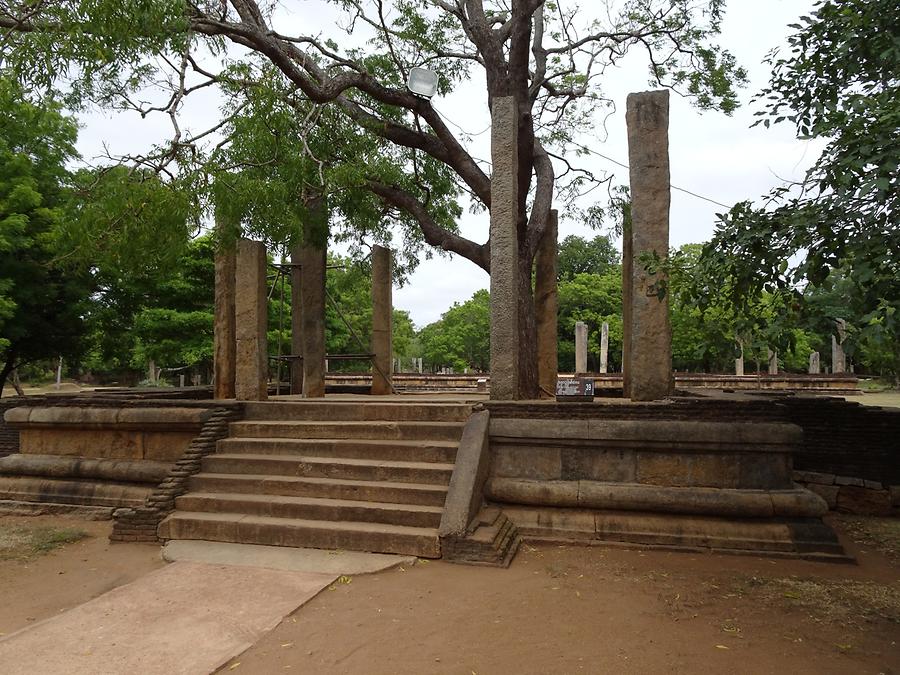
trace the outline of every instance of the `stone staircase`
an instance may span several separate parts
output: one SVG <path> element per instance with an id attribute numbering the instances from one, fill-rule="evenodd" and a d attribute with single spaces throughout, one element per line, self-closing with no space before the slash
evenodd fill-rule
<path id="1" fill-rule="evenodd" d="M 185 539 L 405 554 L 433 558 L 441 556 L 438 531 L 463 425 L 471 411 L 471 405 L 457 402 L 440 403 L 295 401 L 247 404 L 243 421 L 231 423 L 229 437 L 218 442 L 217 452 L 204 458 L 200 472 L 191 477 L 188 492 L 176 499 L 176 511 L 160 524 L 159 537 L 164 540 Z"/>

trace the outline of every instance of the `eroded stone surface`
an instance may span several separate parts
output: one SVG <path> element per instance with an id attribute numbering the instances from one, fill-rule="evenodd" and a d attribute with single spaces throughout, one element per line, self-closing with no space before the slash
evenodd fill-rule
<path id="1" fill-rule="evenodd" d="M 648 401 L 661 399 L 671 395 L 673 388 L 668 280 L 662 268 L 668 254 L 670 197 L 668 143 L 668 90 L 628 94 L 626 116 L 628 132 L 631 195 L 632 203 L 632 257 L 631 320 L 628 385 L 627 395 L 634 400 Z"/>
<path id="2" fill-rule="evenodd" d="M 519 399 L 518 365 L 519 359 L 518 293 L 518 248 L 517 225 L 518 197 L 518 114 L 515 97 L 494 97 L 492 104 L 491 154 L 492 162 L 490 225 L 491 259 L 490 294 L 491 298 L 490 345 L 490 398 L 500 400 Z"/>
<path id="3" fill-rule="evenodd" d="M 215 258 L 215 311 L 214 338 L 214 394 L 216 399 L 225 399 L 234 398 L 235 394 L 235 277 L 236 255 L 234 249 L 218 252 Z"/>
<path id="4" fill-rule="evenodd" d="M 267 326 L 266 261 L 265 246 L 263 242 L 240 239 L 237 244 L 235 283 L 235 336 L 236 340 L 235 397 L 239 400 L 265 400 L 267 396 L 268 353 L 266 330 Z"/>
<path id="5" fill-rule="evenodd" d="M 379 395 L 390 394 L 392 390 L 392 331 L 391 326 L 392 304 L 392 255 L 389 249 L 375 245 L 372 251 L 372 351 L 374 355 L 372 374 L 372 394 Z"/>

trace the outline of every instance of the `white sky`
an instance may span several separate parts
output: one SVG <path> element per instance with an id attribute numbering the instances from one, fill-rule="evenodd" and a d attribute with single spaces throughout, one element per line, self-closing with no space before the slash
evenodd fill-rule
<path id="1" fill-rule="evenodd" d="M 732 0 L 727 10 L 720 41 L 749 72 L 750 85 L 739 93 L 743 106 L 731 117 L 715 112 L 702 113 L 674 93 L 670 99 L 670 159 L 672 184 L 729 205 L 741 200 L 758 198 L 783 179 L 799 178 L 820 152 L 821 145 L 796 140 L 790 125 L 750 128 L 756 106 L 748 102 L 768 81 L 768 68 L 761 61 L 771 49 L 782 45 L 790 30 L 786 26 L 811 8 L 812 0 Z M 408 311 L 419 328 L 437 319 L 453 302 L 467 300 L 477 289 L 488 287 L 488 275 L 465 259 L 454 256 L 423 260 L 404 288 L 394 288 L 394 306 Z M 168 119 L 160 115 L 142 120 L 137 114 L 112 115 L 96 113 L 82 116 L 83 128 L 79 138 L 79 151 L 88 161 L 102 153 L 105 145 L 112 155 L 141 151 L 170 132 Z M 636 53 L 608 72 L 603 82 L 605 96 L 614 99 L 618 112 L 607 121 L 606 134 L 579 140 L 585 145 L 626 164 L 627 146 L 624 116 L 625 98 L 629 92 L 647 90 L 646 62 Z M 672 246 L 708 240 L 714 231 L 715 213 L 726 209 L 673 189 L 672 195 L 670 235 Z M 435 98 L 432 103 L 447 119 L 474 134 L 489 127 L 483 83 L 472 80 L 445 98 Z M 334 9 L 313 0 L 285 2 L 276 27 L 289 34 L 319 31 L 333 36 Z M 191 96 L 183 117 L 187 126 L 196 132 L 211 125 L 209 110 L 219 108 L 215 95 Z M 472 215 L 466 212 L 460 222 L 461 234 L 482 243 L 488 236 L 488 214 Z M 594 155 L 577 162 L 599 174 L 613 173 L 618 183 L 627 183 L 627 171 Z M 560 239 L 571 233 L 590 238 L 595 235 L 587 226 L 561 216 Z M 489 158 L 488 132 L 475 138 L 469 150 L 474 157 Z M 597 200 L 606 200 L 605 188 L 595 192 Z"/>

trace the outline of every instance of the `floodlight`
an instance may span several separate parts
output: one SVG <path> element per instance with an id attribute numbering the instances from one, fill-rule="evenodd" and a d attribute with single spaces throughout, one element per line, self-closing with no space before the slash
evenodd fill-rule
<path id="1" fill-rule="evenodd" d="M 425 68 L 415 67 L 410 70 L 408 75 L 407 86 L 410 92 L 417 96 L 430 99 L 436 94 L 438 81 L 437 74 L 434 72 Z"/>

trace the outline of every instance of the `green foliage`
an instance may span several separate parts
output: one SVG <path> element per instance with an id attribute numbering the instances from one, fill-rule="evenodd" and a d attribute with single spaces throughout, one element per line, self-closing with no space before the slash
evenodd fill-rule
<path id="1" fill-rule="evenodd" d="M 588 366 L 590 370 L 597 371 L 599 364 L 600 334 L 603 321 L 609 323 L 609 337 L 608 366 L 610 371 L 621 370 L 622 323 L 622 291 L 621 266 L 609 265 L 603 274 L 579 273 L 569 280 L 560 282 L 558 289 L 558 352 L 559 368 L 561 372 L 574 372 L 575 363 L 574 333 L 576 321 L 584 321 L 588 326 Z"/>
<path id="2" fill-rule="evenodd" d="M 847 295 L 840 313 L 858 316 L 855 326 L 863 339 L 900 345 L 900 187 L 897 170 L 900 152 L 900 27 L 896 20 L 897 8 L 895 0 L 820 0 L 813 13 L 791 26 L 796 32 L 789 38 L 790 54 L 783 57 L 776 53 L 768 59 L 774 70 L 768 87 L 759 95 L 765 106 L 760 112 L 762 124 L 789 122 L 795 125 L 801 138 L 824 138 L 828 144 L 798 190 L 789 185 L 772 191 L 767 208 L 754 208 L 748 203 L 740 203 L 722 217 L 715 237 L 703 252 L 709 266 L 734 281 L 735 303 L 760 292 L 805 287 L 805 297 L 818 285 L 828 292 L 829 277 L 836 269 L 847 282 Z M 900 348 L 896 349 L 894 372 L 900 375 Z M 845 318 L 833 314 L 822 319 Z"/>
<path id="3" fill-rule="evenodd" d="M 599 235 L 590 240 L 574 235 L 569 235 L 563 239 L 559 246 L 558 257 L 558 269 L 557 276 L 560 281 L 572 280 L 577 274 L 594 274 L 603 275 L 619 261 L 619 254 L 609 237 L 604 235 Z"/>
<path id="4" fill-rule="evenodd" d="M 63 269 L 54 263 L 59 253 L 56 236 L 62 217 L 62 201 L 67 175 L 64 162 L 74 156 L 75 122 L 61 114 L 58 104 L 49 99 L 38 106 L 26 101 L 19 88 L 0 78 L 0 388 L 13 368 L 26 363 L 56 355 L 76 356 L 82 348 L 84 306 L 90 292 L 89 276 L 84 268 Z"/>
<path id="5" fill-rule="evenodd" d="M 456 303 L 442 315 L 441 319 L 426 326 L 420 331 L 418 336 L 422 346 L 424 363 L 434 369 L 449 367 L 460 373 L 466 368 L 481 372 L 488 371 L 490 358 L 490 298 L 487 290 L 483 289 L 475 292 L 471 298 L 463 303 Z"/>
<path id="6" fill-rule="evenodd" d="M 153 172 L 131 170 L 123 166 L 113 166 L 98 170 L 80 170 L 73 176 L 71 193 L 64 218 L 58 230 L 59 248 L 66 251 L 64 260 L 68 263 L 89 264 L 95 267 L 132 273 L 138 270 L 164 269 L 174 263 L 183 252 L 193 230 L 198 227 L 198 205 L 190 187 L 177 180 L 164 182 Z"/>

